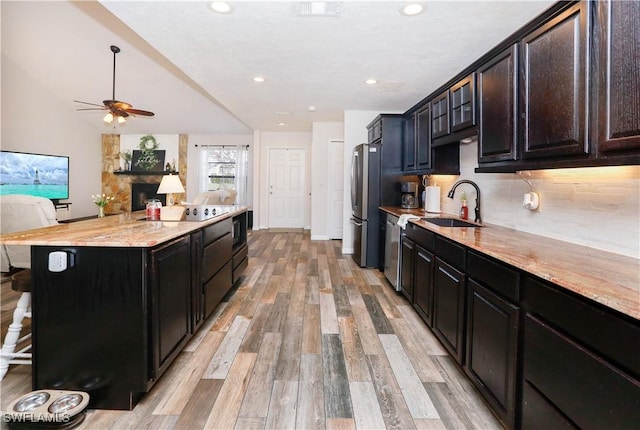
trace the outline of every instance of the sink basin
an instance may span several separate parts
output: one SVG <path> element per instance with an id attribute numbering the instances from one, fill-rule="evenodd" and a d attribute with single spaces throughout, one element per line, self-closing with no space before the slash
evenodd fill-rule
<path id="1" fill-rule="evenodd" d="M 430 218 L 421 218 L 425 221 L 435 224 L 439 226 L 450 227 L 482 227 L 476 224 L 457 219 L 458 218 Z"/>

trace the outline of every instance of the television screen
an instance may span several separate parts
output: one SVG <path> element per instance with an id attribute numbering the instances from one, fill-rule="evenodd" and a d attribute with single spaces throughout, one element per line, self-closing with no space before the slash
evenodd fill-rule
<path id="1" fill-rule="evenodd" d="M 44 197 L 55 201 L 69 198 L 69 157 L 65 156 L 25 153 L 1 150 L 0 155 L 0 195 L 19 194 L 24 194 Z"/>

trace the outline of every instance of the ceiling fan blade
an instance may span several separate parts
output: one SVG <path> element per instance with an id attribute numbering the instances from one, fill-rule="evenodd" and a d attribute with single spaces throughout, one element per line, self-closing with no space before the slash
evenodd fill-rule
<path id="1" fill-rule="evenodd" d="M 97 104 L 88 102 L 81 101 L 77 100 L 73 100 L 74 102 L 84 104 L 94 106 L 101 107 L 105 108 L 103 107 L 105 106 Z"/>
<path id="2" fill-rule="evenodd" d="M 152 116 L 156 115 L 152 112 L 143 110 L 136 109 L 130 108 L 125 110 L 130 114 L 146 116 Z"/>
<path id="3" fill-rule="evenodd" d="M 93 108 L 78 108 L 75 110 L 80 111 L 98 111 L 103 110 L 101 111 L 108 110 L 105 106 L 98 108 L 99 107 Z"/>

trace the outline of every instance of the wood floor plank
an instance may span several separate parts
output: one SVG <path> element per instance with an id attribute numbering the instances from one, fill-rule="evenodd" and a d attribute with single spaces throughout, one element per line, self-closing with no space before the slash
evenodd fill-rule
<path id="1" fill-rule="evenodd" d="M 290 295 L 283 293 L 277 293 L 276 298 L 273 302 L 273 306 L 271 312 L 266 320 L 263 328 L 263 332 L 283 332 L 286 321 L 288 310 Z"/>
<path id="2" fill-rule="evenodd" d="M 305 307 L 303 323 L 303 335 L 302 340 L 301 353 L 306 354 L 320 354 L 322 351 L 321 333 L 320 322 L 320 306 L 318 305 L 306 303 Z"/>
<path id="3" fill-rule="evenodd" d="M 349 297 L 345 285 L 341 283 L 333 283 L 333 292 L 334 300 L 336 311 L 337 317 L 352 317 L 351 304 L 350 306 Z"/>
<path id="4" fill-rule="evenodd" d="M 300 353 L 302 341 L 303 321 L 303 317 L 299 316 L 290 316 L 287 320 L 284 330 L 281 349 L 276 367 L 275 379 L 280 380 L 293 381 L 299 379 Z"/>
<path id="5" fill-rule="evenodd" d="M 323 367 L 321 354 L 302 354 L 300 362 L 300 376 L 298 392 L 298 405 L 296 419 L 296 428 L 312 430 L 322 430 L 326 427 L 325 418 L 323 380 Z"/>
<path id="6" fill-rule="evenodd" d="M 326 255 L 322 254 L 318 254 L 318 278 L 319 282 L 320 292 L 324 292 L 331 291 L 332 285 L 331 277 L 328 263 Z"/>
<path id="7" fill-rule="evenodd" d="M 322 338 L 323 348 L 323 365 L 324 387 L 325 411 L 327 419 L 332 418 L 353 418 L 353 414 L 344 356 L 340 338 L 338 334 L 323 334 Z"/>
<path id="8" fill-rule="evenodd" d="M 251 376 L 241 407 L 239 414 L 240 417 L 259 417 L 266 418 L 271 398 L 271 391 L 275 375 L 275 370 L 282 342 L 282 333 L 264 333 L 264 337 Z"/>
<path id="9" fill-rule="evenodd" d="M 404 430 L 414 429 L 415 425 L 396 379 L 386 356 L 387 355 L 368 355 L 367 357 L 378 402 L 385 424 L 387 430 Z"/>
<path id="10" fill-rule="evenodd" d="M 419 377 L 422 382 L 444 382 L 441 374 L 432 361 L 429 349 L 426 343 L 413 332 L 404 319 L 392 319 L 391 323 L 397 336 L 401 343 L 403 348 L 410 360 Z"/>
<path id="11" fill-rule="evenodd" d="M 323 334 L 338 334 L 339 332 L 337 314 L 335 306 L 334 295 L 330 292 L 326 292 L 320 291 L 319 296 L 321 323 L 321 330 Z"/>
<path id="12" fill-rule="evenodd" d="M 273 389 L 271 395 L 271 401 L 266 422 L 265 429 L 273 430 L 294 429 L 296 425 L 298 389 L 298 380 L 290 381 L 276 380 L 273 385 Z"/>
<path id="13" fill-rule="evenodd" d="M 357 429 L 381 429 L 385 428 L 385 422 L 379 407 L 373 383 L 369 382 L 350 381 L 349 384 L 353 408 L 353 414 Z"/>
<path id="14" fill-rule="evenodd" d="M 326 430 L 356 430 L 355 422 L 353 418 L 328 418 L 326 421 Z"/>
<path id="15" fill-rule="evenodd" d="M 269 303 L 260 303 L 257 307 L 256 311 L 252 318 L 251 318 L 249 326 L 239 348 L 239 352 L 250 352 L 257 353 L 260 348 L 261 343 L 265 334 L 264 330 L 266 322 L 272 312 L 273 304 Z"/>
<path id="16" fill-rule="evenodd" d="M 241 343 L 251 321 L 242 316 L 237 316 L 217 350 L 208 365 L 203 375 L 204 379 L 225 379 L 237 353 Z"/>
<path id="17" fill-rule="evenodd" d="M 339 320 L 340 336 L 342 340 L 342 344 L 345 360 L 345 364 L 349 381 L 371 381 L 371 376 L 362 344 L 355 321 L 352 317 L 348 318 L 341 317 Z"/>
<path id="18" fill-rule="evenodd" d="M 395 376 L 401 389 L 409 410 L 414 419 L 422 418 L 439 419 L 439 416 L 423 385 L 419 382 L 419 378 L 406 354 L 403 349 L 396 335 L 382 334 L 379 337 Z"/>
<path id="19" fill-rule="evenodd" d="M 185 430 L 200 429 L 204 428 L 206 422 L 209 414 L 217 398 L 224 381 L 220 379 L 201 379 L 197 383 L 189 400 L 185 406 L 181 415 L 175 425 L 174 430 Z"/>
<path id="20" fill-rule="evenodd" d="M 319 305 L 319 289 L 318 280 L 317 276 L 307 276 L 306 286 L 305 293 L 305 303 Z M 306 266 L 309 267 L 309 265 Z"/>
<path id="21" fill-rule="evenodd" d="M 235 430 L 264 430 L 265 426 L 266 418 L 250 417 L 239 417 L 236 423 Z"/>
<path id="22" fill-rule="evenodd" d="M 203 427 L 205 429 L 214 429 L 218 430 L 231 429 L 235 427 L 242 401 L 256 360 L 257 354 L 253 353 L 238 353 L 220 390 L 217 398 Z"/>
<path id="23" fill-rule="evenodd" d="M 394 334 L 393 328 L 381 307 L 377 299 L 374 295 L 363 294 L 363 300 L 370 316 L 377 333 L 380 334 Z"/>
<path id="24" fill-rule="evenodd" d="M 381 345 L 374 326 L 370 316 L 365 305 L 352 305 L 352 310 L 356 324 L 358 329 L 364 352 L 368 355 L 384 354 L 384 351 Z"/>
<path id="25" fill-rule="evenodd" d="M 406 326 L 410 328 L 420 340 L 423 347 L 427 350 L 429 355 L 448 355 L 446 350 L 435 336 L 434 334 L 422 320 L 420 317 L 411 306 L 407 304 L 408 305 L 402 305 L 397 307 L 398 311 L 402 314 L 402 318 L 407 322 Z"/>

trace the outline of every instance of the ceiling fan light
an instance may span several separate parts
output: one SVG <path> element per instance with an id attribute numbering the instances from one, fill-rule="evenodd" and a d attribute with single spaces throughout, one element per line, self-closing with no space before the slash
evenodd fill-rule
<path id="1" fill-rule="evenodd" d="M 118 117 L 118 124 L 124 124 L 126 121 L 125 117 L 119 116 Z"/>
<path id="2" fill-rule="evenodd" d="M 114 117 L 112 113 L 110 112 L 108 113 L 107 113 L 103 119 L 104 122 L 110 124 L 113 122 Z"/>

